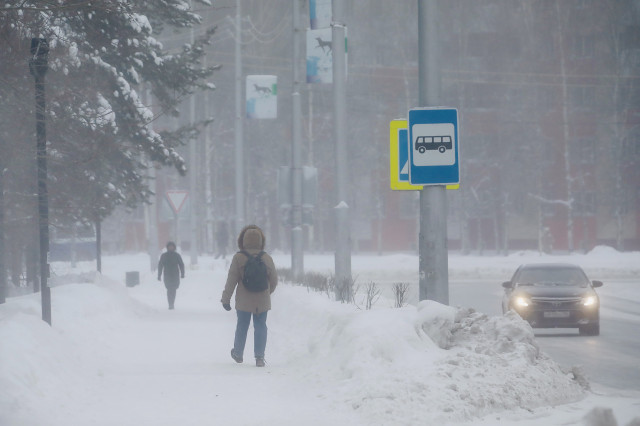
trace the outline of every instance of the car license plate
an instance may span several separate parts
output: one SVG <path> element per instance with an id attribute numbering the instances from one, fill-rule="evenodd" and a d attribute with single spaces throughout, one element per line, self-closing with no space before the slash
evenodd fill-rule
<path id="1" fill-rule="evenodd" d="M 567 318 L 571 315 L 569 311 L 545 311 L 542 315 L 546 318 Z"/>

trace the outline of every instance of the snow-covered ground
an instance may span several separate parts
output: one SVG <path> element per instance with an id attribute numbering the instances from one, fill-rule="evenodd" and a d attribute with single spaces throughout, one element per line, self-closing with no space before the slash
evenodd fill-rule
<path id="1" fill-rule="evenodd" d="M 395 310 L 390 300 L 381 299 L 371 311 L 330 300 L 326 295 L 284 283 L 277 288 L 268 321 L 267 368 L 259 369 L 252 364 L 252 333 L 248 340 L 244 364 L 238 365 L 229 356 L 235 325 L 235 315 L 222 309 L 219 302 L 229 261 L 200 257 L 198 268 L 189 271 L 178 292 L 175 311 L 167 310 L 164 288 L 149 271 L 149 258 L 144 254 L 110 256 L 103 260 L 104 275 L 88 281 L 84 273 L 94 265 L 81 263 L 75 270 L 65 263 L 53 264 L 54 282 L 66 283 L 52 288 L 53 328 L 42 321 L 39 294 L 10 298 L 0 309 L 0 426 L 78 425 L 361 425 L 473 424 L 564 425 L 569 424 L 614 425 L 605 419 L 615 417 L 619 425 L 640 424 L 640 394 L 590 385 L 579 371 L 565 371 L 539 348 L 531 328 L 515 315 L 489 316 L 463 307 L 454 308 L 427 301 Z M 586 255 L 543 256 L 527 251 L 504 257 L 451 255 L 449 262 L 451 277 L 508 279 L 519 264 L 544 261 L 566 261 L 582 265 L 592 277 L 640 278 L 640 253 L 619 253 L 602 246 Z M 394 282 L 417 280 L 417 256 L 396 254 L 383 256 L 361 255 L 353 257 L 353 271 L 361 281 Z M 305 269 L 329 273 L 333 268 L 332 254 L 305 256 Z M 141 285 L 129 289 L 124 285 L 125 271 L 141 271 Z M 290 257 L 283 253 L 274 256 L 277 267 L 289 267 Z"/>

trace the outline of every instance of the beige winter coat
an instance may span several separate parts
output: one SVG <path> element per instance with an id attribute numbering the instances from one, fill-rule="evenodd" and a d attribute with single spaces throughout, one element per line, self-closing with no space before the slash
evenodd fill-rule
<path id="1" fill-rule="evenodd" d="M 270 295 L 274 292 L 278 282 L 276 269 L 272 257 L 266 253 L 262 254 L 262 259 L 267 267 L 269 289 L 262 292 L 251 292 L 246 289 L 242 283 L 244 267 L 248 258 L 243 254 L 238 252 L 234 256 L 230 266 L 226 283 L 222 296 L 221 302 L 224 304 L 229 304 L 235 289 L 236 294 L 235 299 L 235 309 L 242 311 L 256 313 L 261 313 L 271 309 L 271 299 Z M 238 246 L 240 250 L 245 250 L 251 254 L 254 255 L 264 250 L 266 239 L 261 229 L 254 225 L 249 225 L 242 230 L 238 238 Z"/>

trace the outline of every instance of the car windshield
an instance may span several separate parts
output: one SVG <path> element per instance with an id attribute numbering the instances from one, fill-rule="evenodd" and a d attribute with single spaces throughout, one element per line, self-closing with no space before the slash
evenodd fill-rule
<path id="1" fill-rule="evenodd" d="M 585 275 L 580 269 L 572 268 L 527 268 L 520 271 L 515 281 L 519 285 L 536 285 L 579 286 L 584 287 L 588 285 L 588 281 Z"/>

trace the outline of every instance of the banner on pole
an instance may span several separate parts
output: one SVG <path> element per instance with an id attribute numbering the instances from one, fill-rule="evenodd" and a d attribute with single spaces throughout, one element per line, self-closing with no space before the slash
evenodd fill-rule
<path id="1" fill-rule="evenodd" d="M 307 30 L 307 38 L 306 45 L 307 55 L 306 59 L 307 67 L 307 83 L 332 83 L 333 79 L 332 64 L 332 28 L 322 28 L 324 29 Z"/>
<path id="2" fill-rule="evenodd" d="M 246 80 L 246 116 L 250 119 L 273 119 L 277 118 L 277 76 L 271 75 L 247 75 Z"/>
<path id="3" fill-rule="evenodd" d="M 330 27 L 332 16 L 332 0 L 310 0 L 309 4 L 310 20 L 310 25 L 311 29 L 317 29 Z"/>
<path id="4" fill-rule="evenodd" d="M 332 28 L 324 28 L 315 30 L 307 30 L 306 50 L 307 50 L 306 60 L 307 66 L 307 83 L 323 83 L 328 84 L 333 83 L 333 62 L 332 39 Z M 348 55 L 347 28 L 345 28 L 345 77 L 348 73 Z"/>

